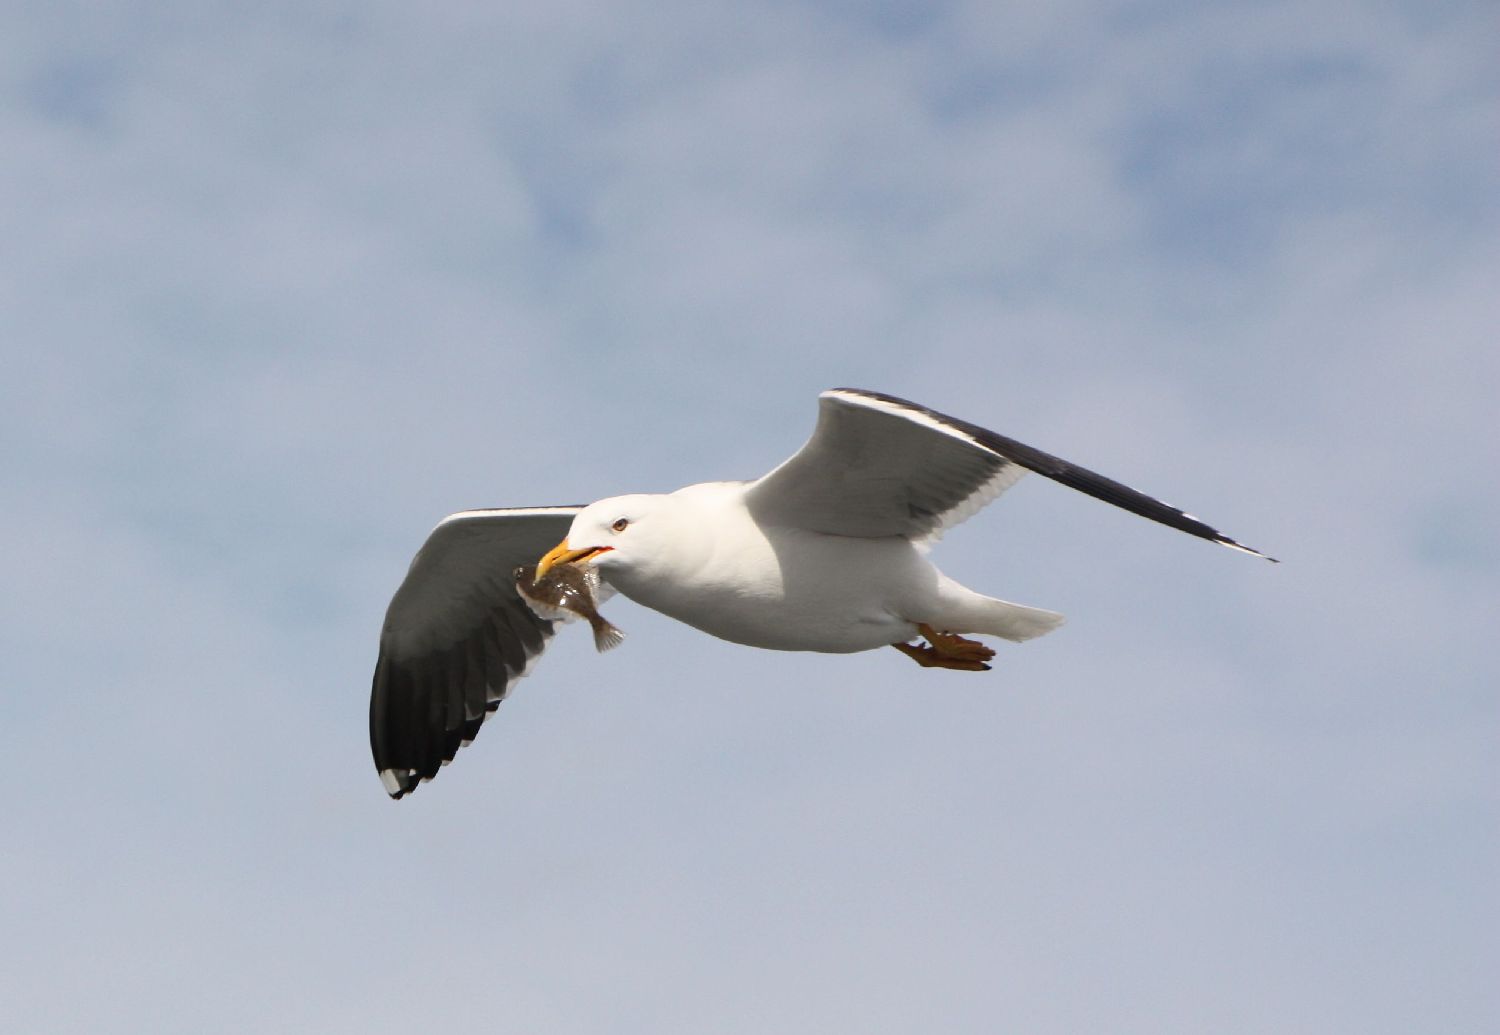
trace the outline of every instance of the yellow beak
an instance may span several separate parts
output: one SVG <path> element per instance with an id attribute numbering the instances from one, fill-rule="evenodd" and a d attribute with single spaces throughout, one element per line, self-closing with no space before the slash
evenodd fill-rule
<path id="1" fill-rule="evenodd" d="M 578 550 L 571 548 L 565 538 L 560 544 L 549 551 L 538 561 L 533 579 L 540 580 L 555 565 L 580 562 L 612 548 L 606 547 L 596 547 Z"/>

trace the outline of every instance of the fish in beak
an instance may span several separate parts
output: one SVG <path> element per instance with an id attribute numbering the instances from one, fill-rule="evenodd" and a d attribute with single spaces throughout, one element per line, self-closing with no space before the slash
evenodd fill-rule
<path id="1" fill-rule="evenodd" d="M 572 549 L 566 539 L 549 551 L 538 561 L 533 578 L 539 580 L 554 566 L 562 564 L 579 563 L 611 549 L 611 547 L 595 547 L 584 549 Z"/>

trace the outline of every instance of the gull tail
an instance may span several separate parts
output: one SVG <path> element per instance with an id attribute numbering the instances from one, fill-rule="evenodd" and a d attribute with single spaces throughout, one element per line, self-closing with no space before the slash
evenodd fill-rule
<path id="1" fill-rule="evenodd" d="M 983 596 L 942 575 L 937 604 L 926 617 L 920 619 L 936 629 L 949 632 L 993 635 L 1014 642 L 1022 642 L 1041 636 L 1058 628 L 1065 620 L 1063 614 Z"/>
<path id="2" fill-rule="evenodd" d="M 1065 616 L 1057 612 L 1013 603 L 991 598 L 985 598 L 981 618 L 986 623 L 982 626 L 975 625 L 963 631 L 994 635 L 1013 642 L 1023 642 L 1049 633 L 1064 624 Z"/>

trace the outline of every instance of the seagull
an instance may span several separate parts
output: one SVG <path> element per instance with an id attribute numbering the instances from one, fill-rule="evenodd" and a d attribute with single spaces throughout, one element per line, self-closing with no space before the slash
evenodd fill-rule
<path id="1" fill-rule="evenodd" d="M 537 580 L 557 564 L 591 565 L 609 589 L 720 639 L 765 649 L 847 653 L 891 646 L 924 667 L 984 671 L 996 652 L 965 633 L 1023 642 L 1058 628 L 1063 615 L 978 594 L 943 574 L 927 559 L 928 548 L 948 529 L 972 516 L 1031 471 L 1139 515 L 1237 551 L 1276 560 L 1225 535 L 1188 513 L 1087 469 L 958 418 L 880 392 L 843 388 L 822 392 L 813 436 L 793 456 L 757 481 L 702 482 L 668 494 L 628 494 L 585 505 L 469 510 L 449 515 L 430 533 L 389 605 L 382 630 L 369 710 L 374 763 L 389 796 L 400 799 L 451 761 L 543 652 L 557 625 L 533 612 L 518 592 L 512 573 L 521 564 L 535 564 Z"/>

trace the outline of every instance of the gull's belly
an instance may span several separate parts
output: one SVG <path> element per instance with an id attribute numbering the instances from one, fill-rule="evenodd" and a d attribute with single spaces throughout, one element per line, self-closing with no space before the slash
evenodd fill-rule
<path id="1" fill-rule="evenodd" d="M 861 651 L 916 637 L 916 625 L 903 615 L 921 612 L 920 603 L 936 590 L 937 571 L 904 539 L 855 539 L 791 530 L 758 530 L 759 535 L 739 537 L 728 547 L 708 551 L 668 577 L 630 579 L 615 586 L 640 603 L 719 638 L 760 648 L 844 653 Z"/>

